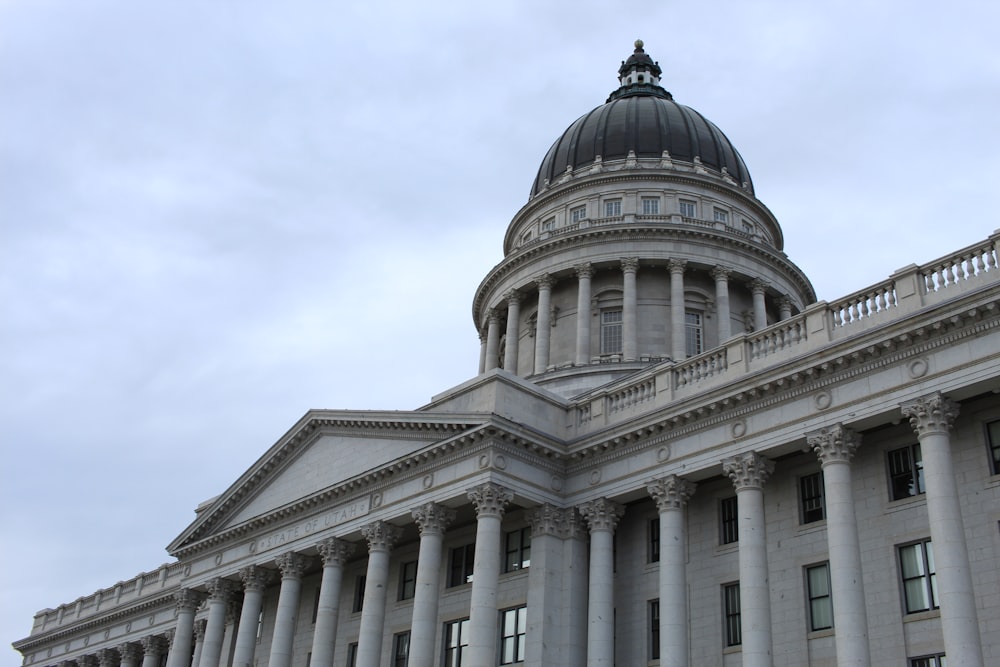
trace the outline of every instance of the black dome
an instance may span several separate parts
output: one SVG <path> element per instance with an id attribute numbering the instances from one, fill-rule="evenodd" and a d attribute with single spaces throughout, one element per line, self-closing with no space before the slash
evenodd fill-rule
<path id="1" fill-rule="evenodd" d="M 600 155 L 603 162 L 625 159 L 632 150 L 637 158 L 660 158 L 666 150 L 672 160 L 692 163 L 697 156 L 705 168 L 721 173 L 724 167 L 735 182 L 753 192 L 751 177 L 741 156 L 721 130 L 695 110 L 674 102 L 672 95 L 654 82 L 630 83 L 627 78 L 629 72 L 637 67 L 656 68 L 651 72 L 658 76 L 661 68 L 642 52 L 641 42 L 637 42 L 636 52 L 621 68 L 622 86 L 611 94 L 607 102 L 575 121 L 550 148 L 542 162 L 531 190 L 532 196 L 543 190 L 547 181 L 554 183 L 570 167 L 574 170 L 592 163 Z"/>

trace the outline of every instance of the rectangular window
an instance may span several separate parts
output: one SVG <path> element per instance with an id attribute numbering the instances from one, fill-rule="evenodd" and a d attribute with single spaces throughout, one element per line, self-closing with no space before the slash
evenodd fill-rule
<path id="1" fill-rule="evenodd" d="M 714 222 L 718 222 L 728 224 L 728 212 L 724 210 L 718 208 L 714 208 L 713 213 Z"/>
<path id="2" fill-rule="evenodd" d="M 648 539 L 647 562 L 652 563 L 659 562 L 660 558 L 660 521 L 658 516 L 648 521 Z"/>
<path id="3" fill-rule="evenodd" d="M 444 667 L 462 667 L 464 656 L 468 648 L 469 618 L 449 622 L 445 624 L 444 633 L 445 646 L 444 651 Z"/>
<path id="4" fill-rule="evenodd" d="M 524 233 L 521 238 L 521 244 L 523 244 L 529 242 L 532 238 L 532 232 L 533 231 L 529 230 L 525 232 Z"/>
<path id="5" fill-rule="evenodd" d="M 262 638 L 262 634 L 264 615 L 263 604 L 261 610 L 259 613 L 257 622 L 256 633 L 256 640 L 259 644 Z"/>
<path id="6" fill-rule="evenodd" d="M 809 606 L 810 630 L 814 631 L 828 629 L 833 627 L 833 612 L 828 563 L 818 565 L 806 568 L 807 589 Z"/>
<path id="7" fill-rule="evenodd" d="M 731 497 L 722 499 L 719 506 L 720 510 L 720 544 L 728 544 L 738 542 L 738 517 L 737 510 L 738 508 L 736 495 Z"/>
<path id="8" fill-rule="evenodd" d="M 622 350 L 623 332 L 622 328 L 623 324 L 622 310 L 607 310 L 601 312 L 601 354 L 620 354 Z"/>
<path id="9" fill-rule="evenodd" d="M 474 543 L 451 549 L 450 556 L 450 565 L 448 585 L 450 588 L 472 582 L 475 550 L 475 544 Z"/>
<path id="10" fill-rule="evenodd" d="M 519 530 L 508 532 L 505 537 L 505 559 L 504 572 L 510 572 L 531 566 L 530 565 L 531 533 L 529 526 Z"/>
<path id="11" fill-rule="evenodd" d="M 919 657 L 910 659 L 909 663 L 909 667 L 946 667 L 946 661 L 945 654 L 941 653 L 939 654 Z"/>
<path id="12" fill-rule="evenodd" d="M 991 462 L 991 472 L 995 475 L 1000 474 L 1000 420 L 987 423 L 987 437 L 990 450 Z"/>
<path id="13" fill-rule="evenodd" d="M 362 609 L 364 601 L 366 578 L 364 575 L 360 575 L 355 578 L 355 585 L 352 610 L 354 612 L 360 612 Z"/>
<path id="14" fill-rule="evenodd" d="M 740 587 L 738 583 L 723 585 L 724 626 L 725 640 L 725 646 L 729 647 L 741 645 Z"/>
<path id="15" fill-rule="evenodd" d="M 526 626 L 526 606 L 500 611 L 501 623 L 500 665 L 505 665 L 524 661 Z"/>
<path id="16" fill-rule="evenodd" d="M 552 231 L 555 227 L 555 218 L 553 217 L 547 219 L 541 223 L 541 229 L 543 232 Z"/>
<path id="17" fill-rule="evenodd" d="M 347 658 L 347 667 L 356 667 L 358 645 L 357 641 L 348 645 Z"/>
<path id="18" fill-rule="evenodd" d="M 409 561 L 401 564 L 400 569 L 400 577 L 398 595 L 398 600 L 406 600 L 414 598 L 417 569 L 417 561 Z"/>
<path id="19" fill-rule="evenodd" d="M 744 232 L 752 235 L 754 232 L 754 225 L 746 220 L 742 220 L 741 225 Z"/>
<path id="20" fill-rule="evenodd" d="M 586 206 L 580 206 L 570 210 L 570 216 L 571 222 L 575 223 L 580 221 L 586 218 Z"/>
<path id="21" fill-rule="evenodd" d="M 700 313 L 689 311 L 685 313 L 685 339 L 686 355 L 689 357 L 699 355 L 703 350 L 703 340 L 702 317 Z"/>
<path id="22" fill-rule="evenodd" d="M 621 215 L 621 199 L 616 199 L 614 200 L 609 200 L 605 202 L 605 217 L 616 217 Z"/>
<path id="23" fill-rule="evenodd" d="M 696 203 L 693 201 L 683 200 L 679 200 L 679 212 L 682 217 L 693 218 L 697 218 L 696 209 Z"/>
<path id="24" fill-rule="evenodd" d="M 406 667 L 408 660 L 410 637 L 410 632 L 408 631 L 394 635 L 393 648 L 393 658 L 392 667 Z"/>
<path id="25" fill-rule="evenodd" d="M 642 207 L 642 211 L 644 215 L 659 215 L 659 198 L 648 197 L 644 197 L 641 199 Z"/>
<path id="26" fill-rule="evenodd" d="M 938 608 L 938 601 L 935 568 L 931 540 L 908 545 L 899 548 L 900 570 L 903 586 L 905 609 L 906 613 L 912 613 L 934 609 Z"/>
<path id="27" fill-rule="evenodd" d="M 816 472 L 799 478 L 800 513 L 802 525 L 826 519 L 825 518 L 824 482 L 822 472 Z"/>
<path id="28" fill-rule="evenodd" d="M 648 602 L 649 631 L 648 630 L 649 642 L 649 646 L 648 650 L 649 660 L 658 660 L 660 657 L 660 631 L 659 608 L 659 600 L 655 599 Z"/>
<path id="29" fill-rule="evenodd" d="M 924 494 L 924 475 L 920 447 L 919 443 L 888 451 L 888 468 L 891 500 L 896 500 L 908 497 Z"/>
<path id="30" fill-rule="evenodd" d="M 315 592 L 314 601 L 311 620 L 312 624 L 316 623 L 320 601 L 320 596 L 321 590 L 318 586 Z"/>

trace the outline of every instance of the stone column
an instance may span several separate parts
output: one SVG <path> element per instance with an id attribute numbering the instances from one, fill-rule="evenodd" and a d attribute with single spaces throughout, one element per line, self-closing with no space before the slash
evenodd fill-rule
<path id="1" fill-rule="evenodd" d="M 772 642 L 769 581 L 766 546 L 763 494 L 762 487 L 775 467 L 772 461 L 754 452 L 723 460 L 723 470 L 731 479 L 736 490 L 738 509 L 740 595 L 742 635 L 742 667 L 772 667 Z"/>
<path id="2" fill-rule="evenodd" d="M 223 643 L 223 636 L 225 631 L 227 606 L 231 598 L 233 590 L 233 583 L 223 578 L 214 578 L 207 583 L 207 588 L 209 595 L 209 607 L 203 647 L 197 667 L 219 667 Z"/>
<path id="3" fill-rule="evenodd" d="M 469 666 L 474 667 L 490 667 L 496 664 L 497 632 L 497 589 L 500 570 L 501 534 L 501 522 L 506 506 L 513 498 L 512 491 L 495 483 L 487 482 L 468 491 L 468 496 L 475 506 L 477 514 L 477 528 L 475 545 L 474 568 L 470 605 L 469 638 Z"/>
<path id="4" fill-rule="evenodd" d="M 623 361 L 635 361 L 638 357 L 637 292 L 637 282 L 638 258 L 621 258 L 621 264 L 623 275 Z"/>
<path id="5" fill-rule="evenodd" d="M 902 412 L 916 433 L 920 443 L 926 488 L 926 502 L 935 566 L 945 652 L 950 667 L 982 667 L 984 663 L 975 598 L 964 528 L 950 445 L 950 431 L 960 407 L 939 392 L 902 404 Z"/>
<path id="6" fill-rule="evenodd" d="M 672 259 L 667 263 L 670 276 L 671 357 L 676 362 L 686 359 L 685 310 L 684 281 L 683 276 L 687 261 Z"/>
<path id="7" fill-rule="evenodd" d="M 499 364 L 499 340 L 500 336 L 499 329 L 500 316 L 496 309 L 490 309 L 488 313 L 488 321 L 485 366 L 485 372 L 496 368 Z"/>
<path id="8" fill-rule="evenodd" d="M 868 667 L 870 663 L 867 617 L 860 546 L 854 509 L 854 499 L 850 461 L 860 443 L 860 436 L 842 425 L 837 425 L 807 434 L 807 442 L 822 462 L 830 575 L 831 582 L 837 659 L 837 667 Z"/>
<path id="9" fill-rule="evenodd" d="M 198 667 L 202 664 L 201 659 L 203 652 L 205 635 L 207 628 L 207 622 L 205 619 L 195 620 L 194 627 L 194 650 L 192 660 L 192 667 Z"/>
<path id="10" fill-rule="evenodd" d="M 506 342 L 503 368 L 516 375 L 518 363 L 520 302 L 521 294 L 513 289 L 504 294 L 508 307 L 506 331 Z"/>
<path id="11" fill-rule="evenodd" d="M 487 330 L 482 328 L 479 332 L 480 346 L 480 350 L 478 370 L 478 374 L 483 374 L 486 370 L 487 346 Z"/>
<path id="12" fill-rule="evenodd" d="M 689 667 L 690 661 L 688 622 L 687 582 L 686 575 L 687 543 L 685 511 L 688 500 L 695 490 L 695 484 L 673 474 L 663 479 L 657 480 L 647 486 L 647 491 L 656 502 L 659 512 L 660 537 L 659 586 L 660 650 L 660 665 L 664 667 Z"/>
<path id="13" fill-rule="evenodd" d="M 281 580 L 268 667 L 290 667 L 294 632 L 301 592 L 301 580 L 310 559 L 290 550 L 278 557 L 276 563 L 281 573 Z"/>
<path id="14" fill-rule="evenodd" d="M 431 502 L 411 511 L 420 531 L 420 542 L 412 614 L 408 667 L 432 667 L 434 663 L 435 639 L 438 622 L 438 611 L 444 532 L 456 515 L 454 510 Z"/>
<path id="15" fill-rule="evenodd" d="M 538 306 L 536 322 L 534 374 L 544 373 L 549 364 L 551 329 L 551 290 L 555 281 L 548 274 L 544 274 L 536 280 L 538 288 Z"/>
<path id="16" fill-rule="evenodd" d="M 715 280 L 716 294 L 716 303 L 718 334 L 718 341 L 720 345 L 731 337 L 731 315 L 728 283 L 731 270 L 717 264 L 711 271 L 711 276 Z"/>
<path id="17" fill-rule="evenodd" d="M 120 657 L 120 667 L 138 667 L 142 654 L 142 649 L 138 644 L 132 643 L 125 643 L 118 646 L 117 650 Z"/>
<path id="18" fill-rule="evenodd" d="M 311 667 L 333 667 L 335 643 L 339 612 L 339 606 L 344 562 L 354 553 L 355 545 L 335 538 L 328 538 L 317 544 L 317 549 L 322 560 L 323 567 L 312 647 Z"/>
<path id="19" fill-rule="evenodd" d="M 177 614 L 177 621 L 171 646 L 169 651 L 167 667 L 189 667 L 192 654 L 195 611 L 202 602 L 203 596 L 190 589 L 181 589 L 175 595 Z"/>
<path id="20" fill-rule="evenodd" d="M 147 636 L 139 640 L 143 651 L 142 667 L 159 667 L 162 654 L 166 649 L 166 642 L 161 636 Z"/>
<path id="21" fill-rule="evenodd" d="M 76 660 L 78 667 L 99 667 L 99 658 L 95 655 L 81 655 Z"/>
<path id="22" fill-rule="evenodd" d="M 590 551 L 587 650 L 587 667 L 613 667 L 614 663 L 614 531 L 620 518 L 624 512 L 624 507 L 605 498 L 601 498 L 587 503 L 580 508 L 580 512 L 590 528 Z"/>
<path id="23" fill-rule="evenodd" d="M 578 278 L 577 326 L 576 347 L 576 366 L 589 365 L 591 342 L 590 321 L 591 281 L 594 271 L 591 264 L 587 263 L 574 267 Z"/>
<path id="24" fill-rule="evenodd" d="M 761 279 L 753 279 L 748 286 L 752 292 L 753 304 L 754 331 L 759 331 L 767 327 L 767 318 L 765 296 L 769 283 Z"/>
<path id="25" fill-rule="evenodd" d="M 239 622 L 233 661 L 233 667 L 251 667 L 254 662 L 254 656 L 259 628 L 260 612 L 262 607 L 263 593 L 273 574 L 270 570 L 251 565 L 240 570 L 239 574 L 244 584 L 244 600 Z"/>
<path id="26" fill-rule="evenodd" d="M 791 315 L 792 304 L 791 299 L 787 296 L 783 296 L 778 299 L 779 311 L 779 321 L 783 321 L 789 319 Z"/>
<path id="27" fill-rule="evenodd" d="M 357 667 L 379 667 L 384 625 L 390 555 L 391 548 L 399 538 L 402 530 L 382 521 L 376 521 L 362 527 L 362 533 L 368 543 L 369 553 L 365 589 L 359 633 L 359 640 L 357 658 Z"/>
<path id="28" fill-rule="evenodd" d="M 524 664 L 528 667 L 547 667 L 566 664 L 567 657 L 560 649 L 560 616 L 564 608 L 562 599 L 562 540 L 560 535 L 565 529 L 564 511 L 547 504 L 529 511 L 526 518 L 531 527 L 531 564 L 528 575 L 527 608 L 527 629 Z"/>
<path id="29" fill-rule="evenodd" d="M 563 579 L 565 592 L 564 605 L 566 616 L 563 640 L 560 644 L 567 657 L 563 665 L 576 666 L 585 665 L 587 657 L 587 644 L 581 639 L 587 636 L 589 593 L 588 589 L 589 573 L 589 562 L 587 532 L 584 519 L 576 508 L 568 508 L 564 514 L 566 523 L 564 551 L 563 555 L 564 569 Z"/>
<path id="30" fill-rule="evenodd" d="M 98 667 L 119 667 L 120 659 L 116 650 L 112 649 L 99 649 L 96 655 Z"/>

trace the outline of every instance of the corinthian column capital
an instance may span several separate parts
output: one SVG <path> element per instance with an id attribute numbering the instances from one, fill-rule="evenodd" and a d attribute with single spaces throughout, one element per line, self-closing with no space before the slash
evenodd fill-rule
<path id="1" fill-rule="evenodd" d="M 596 531 L 608 531 L 613 532 L 624 513 L 624 506 L 605 498 L 600 498 L 586 503 L 579 508 L 580 513 L 586 521 L 592 533 Z"/>
<path id="2" fill-rule="evenodd" d="M 300 579 L 303 575 L 310 559 L 299 553 L 293 551 L 289 551 L 277 557 L 275 561 L 281 573 L 282 578 Z"/>
<path id="3" fill-rule="evenodd" d="M 488 309 L 488 321 L 490 325 L 497 323 L 501 320 L 502 315 L 499 309 L 495 308 Z"/>
<path id="4" fill-rule="evenodd" d="M 710 272 L 711 277 L 717 282 L 723 282 L 728 280 L 733 270 L 717 264 Z"/>
<path id="5" fill-rule="evenodd" d="M 830 463 L 838 462 L 849 463 L 861 441 L 860 435 L 840 423 L 826 428 L 806 434 L 807 444 L 816 454 L 821 464 L 825 466 Z"/>
<path id="6" fill-rule="evenodd" d="M 362 534 L 368 542 L 369 548 L 369 552 L 384 551 L 390 551 L 395 543 L 400 537 L 402 533 L 401 529 L 385 522 L 379 520 L 366 525 L 361 528 Z"/>
<path id="7" fill-rule="evenodd" d="M 116 667 L 120 662 L 119 656 L 116 650 L 108 648 L 97 650 L 97 659 L 99 667 Z"/>
<path id="8" fill-rule="evenodd" d="M 748 286 L 753 294 L 765 294 L 767 289 L 770 285 L 770 283 L 764 279 L 756 278 L 748 283 Z"/>
<path id="9" fill-rule="evenodd" d="M 901 406 L 903 416 L 908 418 L 910 424 L 919 437 L 929 434 L 948 434 L 959 413 L 959 404 L 946 398 L 939 391 L 935 393 L 903 404 Z"/>
<path id="10" fill-rule="evenodd" d="M 336 538 L 331 537 L 319 542 L 316 546 L 324 566 L 331 564 L 336 564 L 343 565 L 347 560 L 355 552 L 355 544 Z"/>
<path id="11" fill-rule="evenodd" d="M 441 535 L 456 517 L 456 512 L 450 508 L 434 503 L 427 503 L 412 510 L 411 515 L 418 525 L 421 536 L 426 535 Z"/>
<path id="12" fill-rule="evenodd" d="M 128 662 L 133 663 L 137 662 L 141 659 L 143 651 L 141 645 L 134 643 L 128 642 L 118 645 L 117 650 L 121 658 L 122 662 Z"/>
<path id="13" fill-rule="evenodd" d="M 193 629 L 193 635 L 196 641 L 200 641 L 204 640 L 207 627 L 207 619 L 199 619 L 194 622 Z"/>
<path id="14" fill-rule="evenodd" d="M 488 482 L 467 491 L 467 496 L 474 503 L 478 518 L 487 517 L 502 518 L 507 504 L 513 499 L 513 492 L 509 489 L 493 482 Z"/>
<path id="15" fill-rule="evenodd" d="M 556 283 L 556 279 L 549 274 L 545 273 L 535 279 L 536 285 L 539 290 L 548 290 L 552 288 Z"/>
<path id="16" fill-rule="evenodd" d="M 206 588 L 208 592 L 209 599 L 214 601 L 219 600 L 226 602 L 231 598 L 234 589 L 233 582 L 219 577 L 211 580 L 206 583 Z"/>
<path id="17" fill-rule="evenodd" d="M 83 655 L 76 658 L 77 665 L 80 667 L 98 667 L 98 657 L 95 655 L 91 655 Z"/>
<path id="18" fill-rule="evenodd" d="M 273 571 L 254 565 L 250 565 L 239 570 L 239 576 L 243 582 L 245 591 L 255 591 L 262 592 L 273 577 Z"/>
<path id="19" fill-rule="evenodd" d="M 623 273 L 636 273 L 638 269 L 639 265 L 639 261 L 637 257 L 625 257 L 620 260 Z"/>
<path id="20" fill-rule="evenodd" d="M 676 475 L 670 475 L 664 478 L 656 480 L 647 485 L 647 492 L 655 501 L 660 512 L 683 509 L 696 488 L 695 484 Z"/>
<path id="21" fill-rule="evenodd" d="M 774 462 L 756 452 L 749 452 L 743 455 L 726 458 L 722 461 L 725 475 L 729 476 L 737 491 L 748 488 L 762 488 L 774 469 Z"/>
<path id="22" fill-rule="evenodd" d="M 521 293 L 516 289 L 510 289 L 503 294 L 503 298 L 510 304 L 519 304 L 521 299 Z"/>
<path id="23" fill-rule="evenodd" d="M 669 259 L 667 265 L 669 273 L 674 274 L 683 274 L 685 270 L 687 264 L 687 260 L 675 259 Z"/>
<path id="24" fill-rule="evenodd" d="M 178 612 L 187 611 L 193 612 L 197 609 L 204 599 L 204 595 L 191 589 L 180 589 L 173 595 L 176 603 L 176 608 Z"/>
<path id="25" fill-rule="evenodd" d="M 163 654 L 167 649 L 167 642 L 163 637 L 156 635 L 151 635 L 141 638 L 139 642 L 141 646 L 144 655 L 159 656 Z"/>
<path id="26" fill-rule="evenodd" d="M 589 263 L 578 264 L 574 269 L 578 278 L 590 278 L 593 276 L 594 272 L 593 266 Z"/>
<path id="27" fill-rule="evenodd" d="M 532 535 L 553 535 L 558 536 L 564 533 L 566 528 L 565 514 L 563 510 L 549 504 L 545 504 L 529 511 L 526 515 L 526 519 L 530 526 Z"/>

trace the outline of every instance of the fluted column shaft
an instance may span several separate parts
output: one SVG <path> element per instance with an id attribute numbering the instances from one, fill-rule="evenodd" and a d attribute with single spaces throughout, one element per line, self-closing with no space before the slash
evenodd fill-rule
<path id="1" fill-rule="evenodd" d="M 384 625 L 389 567 L 391 549 L 400 536 L 401 530 L 382 521 L 377 521 L 363 527 L 362 532 L 368 543 L 369 555 L 361 619 L 360 623 L 357 659 L 357 667 L 379 667 Z"/>
<path id="2" fill-rule="evenodd" d="M 830 575 L 834 621 L 837 662 L 838 667 L 868 667 L 870 663 L 867 617 L 863 582 L 862 561 L 854 505 L 854 499 L 850 461 L 860 443 L 860 436 L 839 424 L 807 435 L 807 442 L 817 455 L 822 465 L 823 474 Z"/>
<path id="3" fill-rule="evenodd" d="M 683 276 L 686 265 L 685 261 L 672 259 L 667 263 L 670 276 L 671 355 L 674 361 L 679 361 L 686 358 L 685 314 L 684 280 Z"/>
<path id="4" fill-rule="evenodd" d="M 288 552 L 275 559 L 281 574 L 281 581 L 268 667 L 290 667 L 295 626 L 301 591 L 301 580 L 309 560 L 302 555 L 294 552 Z"/>
<path id="5" fill-rule="evenodd" d="M 576 267 L 576 272 L 578 279 L 577 322 L 576 351 L 576 365 L 589 365 L 591 343 L 590 320 L 591 280 L 594 271 L 590 264 L 584 264 Z"/>
<path id="6" fill-rule="evenodd" d="M 660 529 L 659 545 L 660 551 L 659 574 L 660 664 L 664 667 L 690 667 L 690 651 L 688 643 L 688 609 L 686 572 L 687 544 L 685 509 L 688 500 L 695 490 L 694 484 L 675 475 L 671 475 L 648 485 L 647 490 L 657 503 Z"/>
<path id="7" fill-rule="evenodd" d="M 511 290 L 505 294 L 508 306 L 506 333 L 506 342 L 503 368 L 512 373 L 517 374 L 519 344 L 519 340 L 520 294 L 515 290 Z"/>
<path id="8" fill-rule="evenodd" d="M 729 291 L 729 278 L 731 271 L 721 266 L 715 266 L 711 273 L 715 281 L 715 285 L 718 337 L 720 346 L 731 337 L 731 315 Z"/>
<path id="9" fill-rule="evenodd" d="M 733 482 L 737 494 L 738 516 L 740 593 L 742 638 L 742 667 L 772 667 L 772 640 L 769 581 L 766 546 L 763 494 L 762 488 L 773 469 L 773 462 L 754 452 L 723 460 L 723 469 Z"/>
<path id="10" fill-rule="evenodd" d="M 339 614 L 339 605 L 344 563 L 354 551 L 354 545 L 335 538 L 329 538 L 317 544 L 317 549 L 322 560 L 323 566 L 312 648 L 311 667 L 333 667 L 336 632 Z"/>
<path id="11" fill-rule="evenodd" d="M 902 412 L 916 432 L 920 443 L 926 489 L 926 501 L 936 573 L 943 638 L 949 667 L 980 667 L 984 665 L 975 596 L 957 486 L 951 452 L 950 431 L 960 406 L 938 393 L 902 405 Z"/>
<path id="12" fill-rule="evenodd" d="M 455 519 L 455 511 L 433 503 L 428 503 L 411 511 L 420 531 L 420 541 L 413 603 L 408 667 L 431 667 L 434 663 L 435 638 L 437 629 L 440 588 L 440 574 L 443 550 L 443 536 L 447 526 Z"/>
<path id="13" fill-rule="evenodd" d="M 765 297 L 766 289 L 768 285 L 766 281 L 759 279 L 754 279 L 749 285 L 752 293 L 754 330 L 759 331 L 767 327 L 767 318 Z"/>
<path id="14" fill-rule="evenodd" d="M 169 653 L 167 667 L 188 667 L 192 655 L 194 626 L 194 614 L 202 599 L 201 595 L 189 589 L 183 589 L 174 594 L 177 606 L 177 620 Z"/>
<path id="15" fill-rule="evenodd" d="M 624 361 L 635 361 L 638 357 L 637 273 L 638 267 L 638 258 L 621 258 L 621 264 L 623 275 L 623 357 Z"/>
<path id="16" fill-rule="evenodd" d="M 493 483 L 486 483 L 468 491 L 468 496 L 475 506 L 477 514 L 477 526 L 474 562 L 474 574 L 470 598 L 469 644 L 469 667 L 493 667 L 496 663 L 497 633 L 497 607 L 496 600 L 500 566 L 501 536 L 501 522 L 506 506 L 514 496 L 509 489 Z"/>
<path id="17" fill-rule="evenodd" d="M 551 291 L 553 284 L 553 279 L 546 273 L 537 280 L 538 290 L 538 305 L 536 321 L 534 374 L 544 373 L 549 364 L 551 329 Z"/>
<path id="18" fill-rule="evenodd" d="M 488 321 L 485 366 L 485 371 L 491 370 L 497 367 L 499 363 L 499 340 L 500 336 L 499 329 L 500 316 L 495 309 L 490 309 L 488 316 Z"/>
<path id="19" fill-rule="evenodd" d="M 239 573 L 244 585 L 244 598 L 238 626 L 233 659 L 233 667 L 249 667 L 253 666 L 264 590 L 273 573 L 268 570 L 254 566 L 249 566 L 241 569 Z"/>
<path id="20" fill-rule="evenodd" d="M 223 639 L 225 631 L 227 607 L 232 596 L 233 588 L 233 582 L 220 578 L 215 578 L 208 583 L 209 601 L 207 622 L 200 659 L 197 663 L 198 667 L 219 667 L 223 644 Z"/>
<path id="21" fill-rule="evenodd" d="M 623 513 L 623 507 L 605 498 L 601 498 L 583 505 L 579 510 L 590 528 L 590 552 L 587 645 L 587 667 L 614 667 L 614 560 L 613 539 L 615 527 Z"/>

